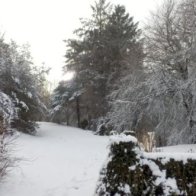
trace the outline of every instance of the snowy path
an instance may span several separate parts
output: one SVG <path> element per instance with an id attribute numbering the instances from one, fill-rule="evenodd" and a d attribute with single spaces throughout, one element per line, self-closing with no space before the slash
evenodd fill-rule
<path id="1" fill-rule="evenodd" d="M 15 153 L 17 157 L 24 157 L 23 161 L 19 163 L 20 167 L 16 167 L 10 174 L 6 182 L 0 185 L 0 196 L 76 196 L 92 196 L 94 192 L 99 175 L 99 172 L 107 156 L 108 151 L 107 147 L 108 141 L 108 137 L 95 136 L 90 132 L 74 128 L 62 126 L 51 123 L 40 123 L 39 136 L 35 136 L 35 137 L 23 134 L 17 139 L 16 144 L 17 149 Z"/>

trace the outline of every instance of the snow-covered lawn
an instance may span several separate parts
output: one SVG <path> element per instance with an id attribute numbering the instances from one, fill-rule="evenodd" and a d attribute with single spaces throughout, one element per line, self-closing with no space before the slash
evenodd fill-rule
<path id="1" fill-rule="evenodd" d="M 95 136 L 92 132 L 56 124 L 53 123 L 39 122 L 40 127 L 37 136 L 33 136 L 22 134 L 15 140 L 13 156 L 21 158 L 21 160 L 16 167 L 12 169 L 5 181 L 0 184 L 0 196 L 93 196 L 99 176 L 99 172 L 108 156 L 109 148 L 107 148 L 109 141 L 109 137 L 103 136 Z M 180 145 L 176 146 L 171 146 L 157 149 L 158 152 L 148 153 L 144 153 L 144 156 L 151 157 L 165 157 L 166 162 L 168 158 L 173 157 L 182 160 L 188 157 L 196 158 L 196 145 Z"/>
<path id="2" fill-rule="evenodd" d="M 9 175 L 5 182 L 0 185 L 0 196 L 92 196 L 95 190 L 96 184 L 99 177 L 99 172 L 108 154 L 108 137 L 98 136 L 93 135 L 91 132 L 69 127 L 59 125 L 51 123 L 40 123 L 39 136 L 33 136 L 22 134 L 20 136 L 16 141 L 14 155 L 23 159 L 13 171 Z"/>
<path id="3" fill-rule="evenodd" d="M 183 161 L 185 164 L 187 161 L 187 159 L 192 159 L 196 160 L 196 144 L 186 144 L 182 145 L 170 146 L 158 148 L 154 151 L 156 152 L 144 152 L 143 155 L 144 157 L 149 158 L 155 159 L 158 158 L 162 158 L 162 162 L 164 163 L 168 162 L 171 159 L 173 159 L 177 161 Z"/>
<path id="4" fill-rule="evenodd" d="M 196 144 L 191 144 L 187 145 L 182 145 L 170 146 L 161 148 L 157 148 L 157 151 L 163 152 L 176 153 L 196 153 Z"/>

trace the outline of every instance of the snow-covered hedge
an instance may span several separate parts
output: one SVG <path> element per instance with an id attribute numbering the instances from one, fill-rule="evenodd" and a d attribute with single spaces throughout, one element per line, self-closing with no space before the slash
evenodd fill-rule
<path id="1" fill-rule="evenodd" d="M 128 196 L 135 195 L 133 196 L 150 195 L 162 195 L 166 196 L 177 195 L 196 195 L 196 156 L 188 156 L 186 157 L 178 155 L 177 157 L 170 154 L 161 154 L 157 153 L 151 154 L 142 152 L 138 146 L 135 138 L 129 135 L 122 134 L 118 136 L 112 136 L 111 142 L 110 153 L 107 161 L 103 169 L 102 169 L 100 178 L 96 192 L 96 195 L 103 196 Z"/>

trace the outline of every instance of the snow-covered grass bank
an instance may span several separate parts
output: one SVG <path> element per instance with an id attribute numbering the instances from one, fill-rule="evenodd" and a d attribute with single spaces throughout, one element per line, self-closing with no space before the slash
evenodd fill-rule
<path id="1" fill-rule="evenodd" d="M 23 159 L 19 164 L 9 175 L 5 182 L 0 185 L 0 196 L 75 196 L 92 196 L 95 190 L 97 181 L 99 177 L 99 172 L 107 156 L 108 152 L 107 146 L 108 142 L 108 137 L 98 136 L 93 135 L 91 132 L 55 124 L 42 122 L 37 136 L 33 136 L 22 134 L 17 138 L 15 146 L 16 149 L 14 155 Z"/>
<path id="2" fill-rule="evenodd" d="M 186 163 L 188 159 L 192 159 L 196 160 L 196 144 L 183 144 L 185 145 L 168 146 L 166 147 L 156 148 L 155 152 L 143 152 L 143 155 L 144 157 L 154 159 L 161 158 L 163 163 L 165 163 L 169 161 L 171 159 L 173 159 L 177 161 L 182 161 L 185 163 Z"/>
<path id="3" fill-rule="evenodd" d="M 196 144 L 186 144 L 182 145 L 170 146 L 159 148 L 156 149 L 157 152 L 161 152 L 176 153 L 196 153 Z"/>

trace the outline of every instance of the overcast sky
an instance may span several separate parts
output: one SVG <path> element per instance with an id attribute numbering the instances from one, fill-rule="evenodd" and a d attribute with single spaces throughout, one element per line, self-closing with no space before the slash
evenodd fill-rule
<path id="1" fill-rule="evenodd" d="M 11 38 L 20 44 L 28 42 L 31 46 L 32 55 L 36 64 L 40 64 L 44 61 L 47 66 L 52 67 L 50 75 L 50 81 L 62 79 L 62 67 L 64 64 L 65 44 L 63 40 L 71 37 L 73 30 L 80 26 L 79 18 L 84 17 L 89 17 L 91 13 L 90 5 L 94 3 L 94 0 L 0 0 L 0 32 L 5 34 L 7 39 Z M 136 21 L 140 21 L 141 25 L 145 19 L 149 15 L 149 11 L 154 9 L 161 0 L 111 0 L 112 3 L 125 5 L 128 12 L 133 15 Z"/>

